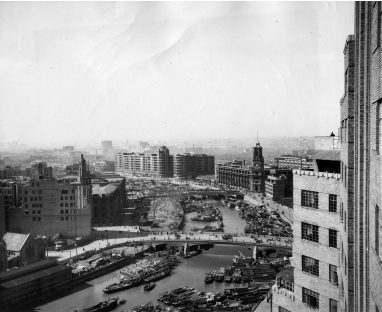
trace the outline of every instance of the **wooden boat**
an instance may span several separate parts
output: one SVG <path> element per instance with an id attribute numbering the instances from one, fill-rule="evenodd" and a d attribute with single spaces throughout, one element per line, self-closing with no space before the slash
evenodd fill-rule
<path id="1" fill-rule="evenodd" d="M 141 281 L 140 279 L 134 279 L 130 281 L 122 281 L 112 284 L 108 286 L 103 289 L 103 292 L 108 294 L 120 291 L 134 287 L 140 285 Z"/>
<path id="2" fill-rule="evenodd" d="M 207 284 L 211 284 L 214 280 L 214 273 L 212 272 L 208 273 L 206 273 L 206 276 L 204 282 Z"/>
<path id="3" fill-rule="evenodd" d="M 149 291 L 153 289 L 156 285 L 157 284 L 153 283 L 150 282 L 144 286 L 144 290 L 147 291 Z"/>
<path id="4" fill-rule="evenodd" d="M 113 297 L 103 301 L 93 306 L 79 311 L 80 312 L 104 312 L 109 311 L 113 309 L 117 306 L 119 298 L 120 297 Z M 77 312 L 77 310 L 74 310 L 74 312 Z"/>

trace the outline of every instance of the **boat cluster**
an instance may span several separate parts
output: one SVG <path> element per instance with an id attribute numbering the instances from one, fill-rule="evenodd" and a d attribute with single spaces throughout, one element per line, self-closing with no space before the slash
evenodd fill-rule
<path id="1" fill-rule="evenodd" d="M 223 282 L 229 283 L 233 282 L 237 283 L 241 283 L 241 271 L 233 266 L 227 266 L 226 268 L 222 267 L 217 271 L 212 271 L 208 273 L 206 273 L 205 282 L 207 284 L 213 283 L 214 281 L 219 282 Z"/>
<path id="2" fill-rule="evenodd" d="M 157 300 L 166 305 L 176 307 L 178 311 L 202 311 L 205 309 L 209 311 L 217 309 L 224 310 L 234 310 L 236 307 L 256 302 L 262 300 L 267 292 L 269 291 L 269 287 L 267 288 L 252 287 L 234 288 L 226 289 L 222 292 L 215 293 L 211 292 L 206 293 L 198 290 L 192 287 L 184 286 L 171 291 L 168 291 L 160 296 Z"/>
<path id="3" fill-rule="evenodd" d="M 103 289 L 103 292 L 107 293 L 111 293 L 120 291 L 140 285 L 144 283 L 151 283 L 167 276 L 171 274 L 172 270 L 179 260 L 177 256 L 169 254 L 169 255 L 159 258 L 146 259 L 134 265 L 129 266 L 120 270 L 119 277 L 121 281 L 112 284 Z M 147 284 L 145 290 L 150 290 L 151 288 Z M 148 284 L 151 286 L 153 284 Z"/>

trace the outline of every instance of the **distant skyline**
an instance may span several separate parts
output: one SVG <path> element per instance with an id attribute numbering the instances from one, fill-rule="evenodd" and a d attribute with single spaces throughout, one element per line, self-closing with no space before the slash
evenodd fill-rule
<path id="1" fill-rule="evenodd" d="M 262 137 L 281 136 L 313 136 L 337 133 L 339 126 L 340 100 L 344 91 L 344 68 L 343 49 L 347 36 L 354 33 L 354 2 L 0 2 L 0 142 L 16 141 L 32 146 L 83 145 L 98 143 L 103 140 L 124 141 L 164 141 L 256 137 L 256 129 Z"/>

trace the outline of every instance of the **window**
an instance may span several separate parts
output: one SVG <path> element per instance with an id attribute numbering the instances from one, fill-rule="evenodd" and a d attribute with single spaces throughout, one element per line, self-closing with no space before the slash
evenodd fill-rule
<path id="1" fill-rule="evenodd" d="M 330 282 L 336 285 L 338 285 L 338 281 L 337 266 L 329 264 L 329 278 Z"/>
<path id="2" fill-rule="evenodd" d="M 286 281 L 285 279 L 284 284 L 284 288 L 292 292 L 294 292 L 294 283 L 289 281 Z"/>
<path id="3" fill-rule="evenodd" d="M 39 210 L 37 210 L 37 214 L 41 214 L 41 211 Z"/>
<path id="4" fill-rule="evenodd" d="M 64 214 L 64 210 L 60 210 L 60 214 Z"/>
<path id="5" fill-rule="evenodd" d="M 337 212 L 337 195 L 331 194 L 329 194 L 329 212 Z"/>
<path id="6" fill-rule="evenodd" d="M 291 312 L 291 311 L 284 308 L 280 306 L 279 307 L 279 311 L 277 312 Z"/>
<path id="7" fill-rule="evenodd" d="M 68 194 L 68 190 L 61 190 L 61 194 Z"/>
<path id="8" fill-rule="evenodd" d="M 62 195 L 61 198 L 62 201 L 64 199 Z"/>
<path id="9" fill-rule="evenodd" d="M 70 207 L 73 207 L 73 203 L 70 203 Z"/>
<path id="10" fill-rule="evenodd" d="M 380 214 L 379 208 L 378 204 L 375 208 L 375 250 L 377 255 L 379 255 L 380 251 L 379 249 L 380 241 L 379 237 L 380 233 L 380 220 L 379 222 Z"/>
<path id="11" fill-rule="evenodd" d="M 341 202 L 340 205 L 340 222 L 343 222 L 343 212 L 344 214 L 343 206 L 343 202 Z"/>
<path id="12" fill-rule="evenodd" d="M 302 256 L 302 271 L 304 271 L 304 272 L 318 276 L 319 276 L 319 261 L 315 259 L 306 256 Z"/>
<path id="13" fill-rule="evenodd" d="M 33 209 L 32 214 L 36 214 L 36 211 L 34 210 Z"/>
<path id="14" fill-rule="evenodd" d="M 68 210 L 65 210 L 65 214 L 68 214 Z"/>
<path id="15" fill-rule="evenodd" d="M 40 221 L 41 221 L 41 217 L 38 217 L 37 220 Z"/>
<path id="16" fill-rule="evenodd" d="M 60 203 L 60 207 L 63 207 L 63 203 Z"/>
<path id="17" fill-rule="evenodd" d="M 65 220 L 68 221 L 69 219 L 68 215 L 66 218 L 65 216 Z"/>
<path id="18" fill-rule="evenodd" d="M 27 195 L 28 193 L 28 191 L 24 191 L 24 194 Z"/>
<path id="19" fill-rule="evenodd" d="M 68 203 L 65 203 L 65 207 L 68 207 Z"/>
<path id="20" fill-rule="evenodd" d="M 61 217 L 61 221 L 64 221 L 64 217 Z"/>
<path id="21" fill-rule="evenodd" d="M 29 211 L 27 210 L 25 210 L 25 215 L 29 215 Z"/>
<path id="22" fill-rule="evenodd" d="M 337 231 L 335 230 L 329 229 L 329 247 L 337 248 Z"/>
<path id="23" fill-rule="evenodd" d="M 301 192 L 301 206 L 313 208 L 318 209 L 318 192 L 303 190 Z"/>
<path id="24" fill-rule="evenodd" d="M 33 217 L 32 220 L 35 221 L 36 221 L 36 217 Z"/>
<path id="25" fill-rule="evenodd" d="M 302 223 L 302 238 L 304 239 L 318 243 L 319 241 L 319 230 L 318 232 L 319 227 L 315 225 L 304 223 Z"/>
<path id="26" fill-rule="evenodd" d="M 39 187 L 39 183 L 36 183 L 36 187 Z"/>
<path id="27" fill-rule="evenodd" d="M 303 303 L 307 304 L 309 307 L 319 309 L 319 294 L 308 289 L 304 288 L 302 288 L 302 299 Z"/>
<path id="28" fill-rule="evenodd" d="M 338 312 L 338 302 L 336 300 L 332 299 L 330 299 L 330 310 L 328 311 L 333 312 Z"/>

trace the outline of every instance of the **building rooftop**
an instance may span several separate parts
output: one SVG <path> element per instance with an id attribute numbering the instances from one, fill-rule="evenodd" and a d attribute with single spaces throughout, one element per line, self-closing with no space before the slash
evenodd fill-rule
<path id="1" fill-rule="evenodd" d="M 7 232 L 4 236 L 3 238 L 7 245 L 7 250 L 11 251 L 15 251 L 19 252 L 28 238 L 30 234 L 24 234 Z"/>
<path id="2" fill-rule="evenodd" d="M 95 195 L 99 195 L 101 198 L 103 195 L 107 196 L 113 193 L 118 188 L 116 185 L 112 184 L 108 184 L 104 186 L 98 185 L 93 185 L 92 188 L 92 194 Z"/>
<path id="3" fill-rule="evenodd" d="M 316 150 L 312 152 L 311 157 L 312 159 L 321 160 L 340 161 L 340 150 Z"/>

